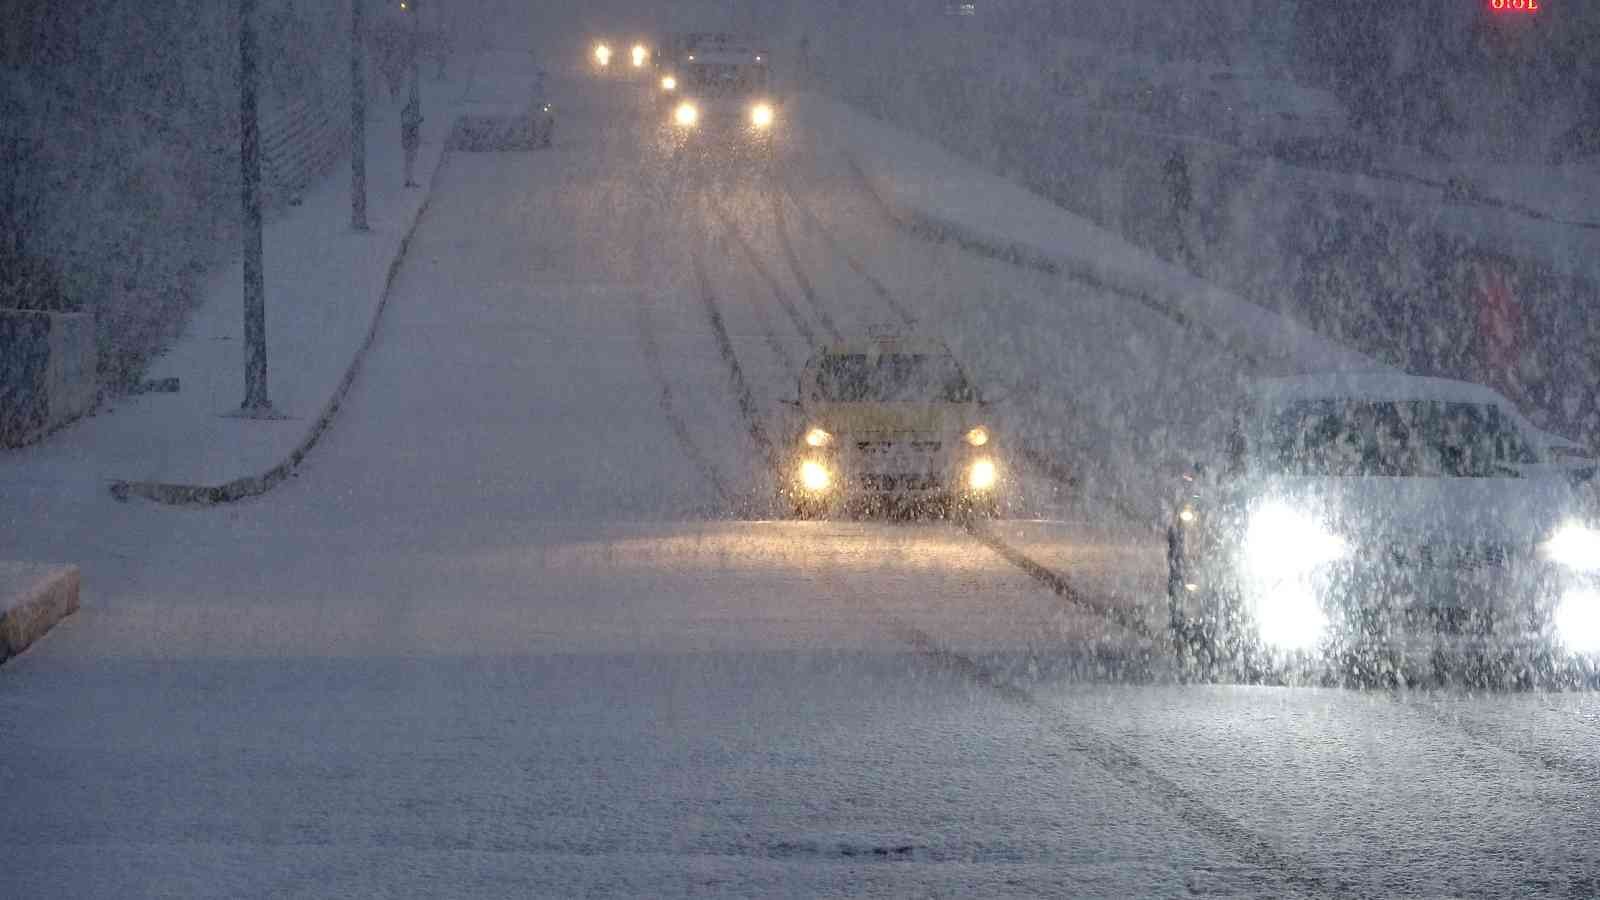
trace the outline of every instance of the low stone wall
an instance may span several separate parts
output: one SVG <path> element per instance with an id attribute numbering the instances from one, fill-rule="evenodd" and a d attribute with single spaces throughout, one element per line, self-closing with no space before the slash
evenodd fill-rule
<path id="1" fill-rule="evenodd" d="M 93 410 L 98 398 L 96 375 L 97 354 L 93 318 L 87 314 L 64 314 L 0 309 L 0 447 L 22 446 Z"/>

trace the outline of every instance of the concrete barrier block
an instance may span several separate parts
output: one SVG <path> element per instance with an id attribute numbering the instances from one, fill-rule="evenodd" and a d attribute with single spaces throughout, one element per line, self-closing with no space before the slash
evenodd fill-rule
<path id="1" fill-rule="evenodd" d="M 0 663 L 20 653 L 40 638 L 57 623 L 79 608 L 80 572 L 77 566 L 0 561 Z"/>

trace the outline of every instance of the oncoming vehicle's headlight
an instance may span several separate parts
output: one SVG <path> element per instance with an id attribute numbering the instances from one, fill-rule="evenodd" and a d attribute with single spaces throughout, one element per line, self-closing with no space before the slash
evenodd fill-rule
<path id="1" fill-rule="evenodd" d="M 772 124 L 774 117 L 774 110 L 769 104 L 761 103 L 754 106 L 751 111 L 751 118 L 752 124 L 758 128 L 766 128 Z"/>
<path id="2" fill-rule="evenodd" d="M 1570 649 L 1582 653 L 1600 653 L 1600 589 L 1591 588 L 1568 593 L 1563 597 L 1555 615 L 1555 624 L 1560 641 Z"/>
<path id="3" fill-rule="evenodd" d="M 1325 633 L 1328 622 L 1314 584 L 1306 577 L 1319 567 L 1345 558 L 1350 551 L 1347 542 L 1324 527 L 1315 517 L 1276 500 L 1261 505 L 1252 512 L 1244 539 L 1242 573 L 1246 598 L 1262 642 L 1275 649 L 1289 651 L 1314 649 Z"/>
<path id="4" fill-rule="evenodd" d="M 986 428 L 980 426 L 970 429 L 964 436 L 964 440 L 970 445 L 976 447 L 981 447 L 986 445 L 990 439 L 990 435 Z"/>
<path id="5" fill-rule="evenodd" d="M 648 59 L 648 50 L 642 45 L 636 45 L 631 48 L 632 63 L 634 67 L 642 67 Z"/>
<path id="6" fill-rule="evenodd" d="M 1340 560 L 1349 553 L 1347 542 L 1324 527 L 1313 516 L 1295 509 L 1282 502 L 1275 501 L 1262 504 L 1252 512 L 1244 539 L 1244 560 L 1246 575 L 1272 582 L 1304 574 L 1322 565 Z"/>
<path id="7" fill-rule="evenodd" d="M 819 492 L 827 490 L 831 486 L 832 478 L 830 472 L 822 463 L 815 461 L 805 461 L 800 467 L 799 473 L 801 486 L 812 492 Z"/>
<path id="8" fill-rule="evenodd" d="M 661 86 L 664 91 L 671 92 L 676 90 L 677 84 L 676 78 L 670 75 L 662 77 Z"/>
<path id="9" fill-rule="evenodd" d="M 1572 522 L 1564 525 L 1541 547 L 1546 558 L 1579 572 L 1589 573 L 1600 572 L 1600 531 Z"/>
<path id="10" fill-rule="evenodd" d="M 804 440 L 807 445 L 816 448 L 826 447 L 832 444 L 833 440 L 833 436 L 825 430 L 819 427 L 813 427 L 806 432 Z"/>
<path id="11" fill-rule="evenodd" d="M 608 65 L 611 59 L 612 51 L 608 45 L 601 43 L 596 46 L 594 50 L 594 57 L 598 65 L 603 67 Z"/>
<path id="12" fill-rule="evenodd" d="M 687 103 L 683 103 L 678 106 L 675 112 L 674 117 L 677 124 L 681 126 L 688 127 L 692 126 L 698 121 L 698 110 L 694 105 Z"/>
<path id="13" fill-rule="evenodd" d="M 997 481 L 997 468 L 994 462 L 988 459 L 980 459 L 973 463 L 968 472 L 968 484 L 971 489 L 979 491 L 985 491 L 991 489 Z"/>

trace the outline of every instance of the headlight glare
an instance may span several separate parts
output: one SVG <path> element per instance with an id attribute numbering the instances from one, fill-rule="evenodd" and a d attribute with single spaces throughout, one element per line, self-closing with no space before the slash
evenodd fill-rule
<path id="1" fill-rule="evenodd" d="M 1575 523 L 1568 523 L 1557 530 L 1553 537 L 1542 546 L 1546 558 L 1579 572 L 1600 572 L 1600 531 Z"/>
<path id="2" fill-rule="evenodd" d="M 642 67 L 648 59 L 648 50 L 642 45 L 634 45 L 631 51 L 633 67 Z"/>
<path id="3" fill-rule="evenodd" d="M 1319 566 L 1342 559 L 1350 552 L 1347 542 L 1320 524 L 1317 519 L 1282 502 L 1275 501 L 1261 505 L 1251 514 L 1244 544 L 1244 561 L 1248 574 L 1270 584 L 1307 573 Z"/>
<path id="4" fill-rule="evenodd" d="M 833 436 L 825 430 L 819 427 L 813 427 L 807 431 L 804 439 L 806 444 L 811 447 L 818 448 L 825 447 L 831 445 L 833 441 Z"/>
<path id="5" fill-rule="evenodd" d="M 612 54 L 610 47 L 603 43 L 596 45 L 594 52 L 594 56 L 597 63 L 602 67 L 608 65 Z"/>
<path id="6" fill-rule="evenodd" d="M 994 462 L 988 459 L 980 459 L 972 464 L 968 474 L 968 484 L 971 489 L 978 491 L 985 491 L 991 489 L 997 481 L 997 468 Z"/>
<path id="7" fill-rule="evenodd" d="M 990 435 L 986 428 L 979 426 L 971 429 L 964 435 L 964 440 L 970 445 L 976 447 L 986 446 L 990 439 Z"/>
<path id="8" fill-rule="evenodd" d="M 772 124 L 774 117 L 774 110 L 769 104 L 761 103 L 753 107 L 751 113 L 751 120 L 754 125 L 759 128 L 766 128 Z"/>
<path id="9" fill-rule="evenodd" d="M 1560 641 L 1570 649 L 1580 653 L 1600 653 L 1600 588 L 1574 591 L 1565 595 L 1556 611 L 1555 624 Z"/>
<path id="10" fill-rule="evenodd" d="M 662 77 L 661 85 L 662 89 L 669 92 L 675 91 L 677 84 L 676 78 L 670 75 Z"/>
<path id="11" fill-rule="evenodd" d="M 698 119 L 698 110 L 694 105 L 687 103 L 683 103 L 678 106 L 674 115 L 675 120 L 680 126 L 689 127 L 694 125 Z"/>
<path id="12" fill-rule="evenodd" d="M 807 490 L 813 492 L 819 492 L 827 490 L 831 484 L 832 478 L 827 468 L 821 463 L 814 461 L 805 461 L 801 466 L 799 472 L 801 485 Z"/>

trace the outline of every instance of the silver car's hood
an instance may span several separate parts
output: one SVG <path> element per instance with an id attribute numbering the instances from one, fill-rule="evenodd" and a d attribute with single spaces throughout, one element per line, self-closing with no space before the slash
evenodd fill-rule
<path id="1" fill-rule="evenodd" d="M 1571 487 L 1555 478 L 1395 478 L 1347 477 L 1343 478 L 1275 478 L 1256 483 L 1237 499 L 1248 505 L 1276 499 L 1316 516 L 1350 539 L 1358 541 L 1470 543 L 1480 541 L 1523 544 L 1545 541 L 1577 508 Z"/>

